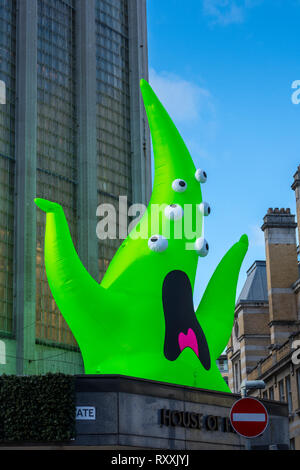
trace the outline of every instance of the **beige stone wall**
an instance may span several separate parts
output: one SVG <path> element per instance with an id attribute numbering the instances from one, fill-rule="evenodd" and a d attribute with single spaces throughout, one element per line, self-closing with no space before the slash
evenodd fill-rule
<path id="1" fill-rule="evenodd" d="M 297 319 L 296 297 L 290 288 L 290 292 L 274 293 L 269 295 L 270 315 L 270 321 L 276 320 L 285 321 L 296 321 Z"/>
<path id="2" fill-rule="evenodd" d="M 268 287 L 269 290 L 273 288 L 290 288 L 291 286 L 298 278 L 297 248 L 295 244 L 270 244 L 268 240 L 266 244 L 266 264 Z"/>
<path id="3" fill-rule="evenodd" d="M 297 250 L 295 244 L 270 244 L 266 242 L 266 265 L 268 289 L 270 321 L 276 320 L 285 321 L 293 321 L 297 320 L 297 314 L 296 297 L 291 287 L 294 282 L 298 279 L 298 273 Z M 290 331 L 286 326 L 274 325 L 272 335 L 274 342 L 284 342 L 280 338 L 276 336 L 277 330 Z"/>
<path id="4" fill-rule="evenodd" d="M 267 335 L 270 333 L 268 324 L 269 320 L 269 313 L 268 306 L 262 306 L 258 303 L 257 306 L 254 305 L 250 307 L 245 307 L 242 312 L 242 315 L 240 315 L 239 323 L 240 335 L 262 334 Z"/>
<path id="5" fill-rule="evenodd" d="M 292 222 L 291 215 L 287 215 L 286 220 L 282 214 L 273 212 L 269 209 L 268 213 L 264 219 L 266 226 L 264 230 L 265 235 L 266 265 L 269 305 L 269 314 L 271 341 L 272 344 L 283 344 L 291 333 L 295 331 L 294 326 L 287 323 L 297 321 L 297 300 L 294 292 L 292 286 L 297 280 L 299 276 L 298 268 L 297 251 L 295 229 L 291 226 Z M 278 225 L 282 224 L 279 228 L 275 223 L 278 219 Z M 285 220 L 290 222 L 285 225 Z"/>
<path id="6" fill-rule="evenodd" d="M 250 370 L 254 368 L 259 360 L 268 356 L 268 348 L 269 342 L 267 338 L 253 337 L 245 337 L 241 342 L 241 346 L 240 350 L 241 352 L 240 356 L 241 360 L 241 364 L 242 380 L 247 379 Z"/>
<path id="7" fill-rule="evenodd" d="M 267 356 L 268 352 L 268 347 L 270 343 L 270 330 L 268 325 L 269 317 L 268 305 L 262 302 L 258 302 L 251 305 L 237 306 L 235 313 L 235 321 L 238 325 L 238 338 L 234 327 L 228 345 L 229 387 L 233 390 L 234 384 L 232 360 L 238 356 L 240 361 L 241 369 L 241 380 L 245 379 L 249 370 L 255 366 L 258 360 Z"/>

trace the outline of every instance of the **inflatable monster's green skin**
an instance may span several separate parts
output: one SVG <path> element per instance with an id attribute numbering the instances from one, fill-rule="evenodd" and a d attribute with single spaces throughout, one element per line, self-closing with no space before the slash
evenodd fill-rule
<path id="1" fill-rule="evenodd" d="M 62 207 L 56 203 L 41 199 L 35 199 L 36 204 L 47 213 L 45 244 L 45 260 L 47 276 L 51 290 L 58 307 L 68 323 L 80 347 L 86 374 L 118 374 L 221 391 L 230 391 L 217 368 L 216 361 L 226 346 L 232 330 L 236 289 L 239 271 L 248 246 L 248 240 L 246 234 L 227 252 L 211 278 L 196 313 L 193 306 L 193 289 L 199 256 L 207 254 L 208 244 L 202 236 L 203 215 L 207 215 L 209 211 L 207 204 L 202 203 L 201 184 L 206 178 L 205 172 L 196 169 L 188 151 L 174 124 L 147 82 L 142 79 L 141 89 L 151 131 L 155 163 L 155 176 L 152 196 L 146 212 L 116 253 L 100 285 L 86 271 L 75 251 Z M 197 221 L 193 236 L 177 237 L 179 228 L 193 219 Z M 190 206 L 198 213 L 198 221 L 189 211 Z M 152 210 L 157 204 L 161 205 L 156 212 Z M 161 213 L 158 221 L 155 213 Z"/>

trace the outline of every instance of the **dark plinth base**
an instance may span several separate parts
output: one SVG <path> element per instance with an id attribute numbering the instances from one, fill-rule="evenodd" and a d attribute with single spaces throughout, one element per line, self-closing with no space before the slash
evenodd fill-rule
<path id="1" fill-rule="evenodd" d="M 108 449 L 171 449 L 175 450 L 218 449 L 233 449 L 240 450 L 245 448 L 245 440 L 235 433 L 230 426 L 229 415 L 232 404 L 241 397 L 238 395 L 188 387 L 117 375 L 76 375 L 76 399 L 77 403 L 76 438 L 70 445 Z M 289 445 L 287 406 L 276 402 L 263 400 L 270 416 L 269 426 L 263 435 L 251 441 L 251 445 L 266 447 L 272 444 Z"/>

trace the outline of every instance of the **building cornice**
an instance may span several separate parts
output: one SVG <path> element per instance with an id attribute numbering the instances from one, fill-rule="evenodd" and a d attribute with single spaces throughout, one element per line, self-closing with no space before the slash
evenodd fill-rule
<path id="1" fill-rule="evenodd" d="M 235 314 L 239 313 L 242 309 L 249 307 L 249 308 L 253 307 L 257 308 L 258 307 L 268 307 L 269 303 L 268 301 L 260 301 L 250 300 L 252 301 L 245 300 L 241 300 L 236 304 L 235 309 Z"/>

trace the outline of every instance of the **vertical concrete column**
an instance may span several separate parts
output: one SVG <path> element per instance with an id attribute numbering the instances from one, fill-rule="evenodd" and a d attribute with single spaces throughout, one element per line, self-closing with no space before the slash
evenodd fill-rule
<path id="1" fill-rule="evenodd" d="M 146 204 L 149 200 L 151 193 L 152 186 L 151 169 L 151 159 L 150 132 L 142 99 L 139 82 L 141 78 L 148 80 L 148 59 L 147 26 L 146 0 L 128 0 L 129 53 L 130 85 L 131 130 L 132 174 L 133 202 Z"/>
<path id="2" fill-rule="evenodd" d="M 297 320 L 296 297 L 292 288 L 293 283 L 298 279 L 298 268 L 296 238 L 296 230 L 295 215 L 290 214 L 290 209 L 269 209 L 264 218 L 264 223 L 261 228 L 264 232 L 265 239 L 266 259 L 267 280 L 268 290 L 271 342 L 273 346 L 282 344 L 287 340 L 289 335 L 295 330 L 295 321 Z"/>
<path id="3" fill-rule="evenodd" d="M 98 259 L 96 229 L 97 188 L 96 113 L 96 48 L 95 25 L 95 0 L 84 1 L 76 0 L 76 27 L 77 93 L 78 147 L 78 241 L 78 253 L 84 265 L 94 279 L 98 281 Z"/>
<path id="4" fill-rule="evenodd" d="M 34 201 L 36 194 L 36 137 L 37 115 L 37 0 L 17 0 L 17 39 L 16 72 L 17 81 L 16 86 L 16 134 L 15 215 L 15 247 L 14 309 L 15 327 L 17 346 L 16 373 L 21 374 L 30 373 L 30 360 L 34 359 L 35 344 L 36 290 L 36 208 Z"/>

